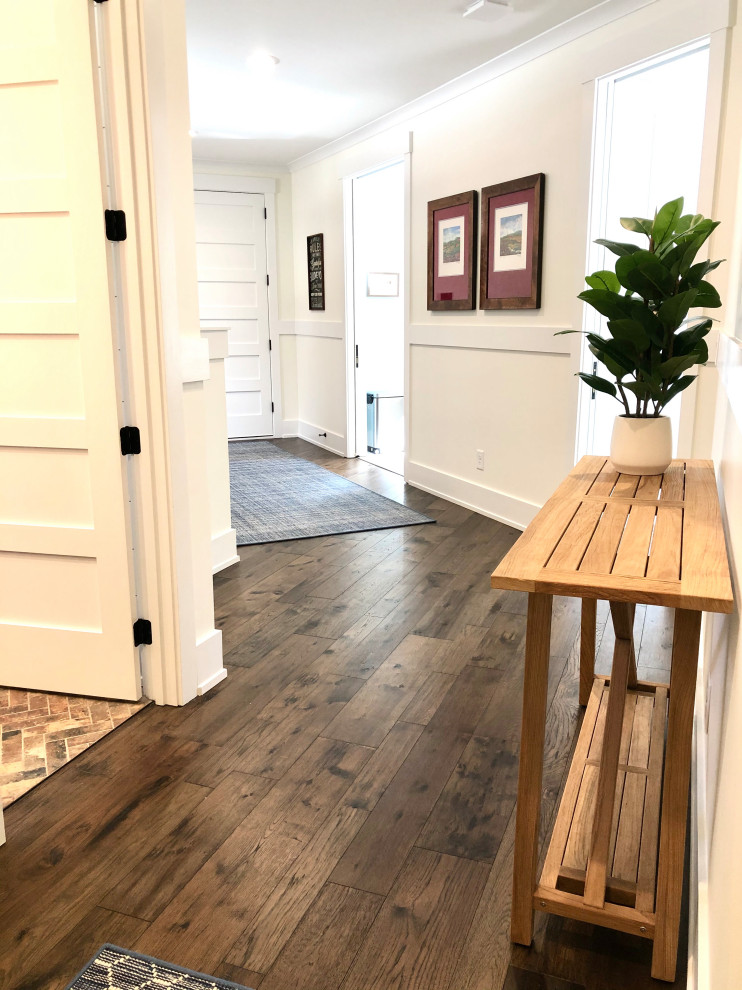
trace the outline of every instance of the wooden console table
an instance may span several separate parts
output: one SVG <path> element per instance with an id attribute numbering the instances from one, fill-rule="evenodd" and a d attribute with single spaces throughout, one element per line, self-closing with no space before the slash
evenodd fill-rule
<path id="1" fill-rule="evenodd" d="M 732 612 L 734 603 L 712 462 L 674 460 L 663 476 L 632 476 L 615 473 L 606 458 L 592 456 L 581 459 L 493 573 L 492 587 L 529 592 L 511 925 L 512 941 L 531 944 L 534 908 L 653 939 L 652 976 L 669 982 L 675 979 L 684 861 L 695 685 L 702 611 Z M 536 875 L 553 594 L 582 598 L 580 703 L 587 708 L 540 879 Z M 633 635 L 634 608 L 637 603 L 675 608 L 670 686 L 637 681 Z M 616 637 L 611 677 L 594 677 L 596 599 L 609 600 Z"/>

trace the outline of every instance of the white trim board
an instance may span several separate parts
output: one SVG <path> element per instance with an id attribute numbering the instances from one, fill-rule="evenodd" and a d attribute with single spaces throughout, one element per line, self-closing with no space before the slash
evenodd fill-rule
<path id="1" fill-rule="evenodd" d="M 519 530 L 524 530 L 533 519 L 542 506 L 435 469 L 411 460 L 407 464 L 406 483 L 469 509 Z"/>
<path id="2" fill-rule="evenodd" d="M 345 437 L 315 425 L 299 420 L 296 421 L 285 421 L 281 424 L 283 428 L 281 434 L 282 438 L 298 437 L 319 447 L 346 458 Z"/>
<path id="3" fill-rule="evenodd" d="M 321 147 L 288 163 L 289 170 L 293 172 L 329 157 L 437 107 L 604 26 L 655 2 L 657 0 L 604 0 L 602 2 L 433 90 Z"/>
<path id="4" fill-rule="evenodd" d="M 277 182 L 275 178 L 262 176 L 251 176 L 238 172 L 239 166 L 235 166 L 231 173 L 224 172 L 212 173 L 208 171 L 194 171 L 194 191 L 241 192 L 255 194 L 275 193 Z M 194 170 L 197 165 L 194 161 Z"/>
<path id="5" fill-rule="evenodd" d="M 212 575 L 234 564 L 239 562 L 240 559 L 236 551 L 236 530 L 232 528 L 212 536 L 211 544 L 212 562 Z"/>
<path id="6" fill-rule="evenodd" d="M 443 324 L 411 324 L 409 328 L 408 343 L 415 346 L 428 346 L 543 353 L 563 355 L 572 355 L 574 348 L 581 339 L 581 335 L 554 336 L 559 330 L 571 329 L 567 327 L 518 326 Z"/>
<path id="7" fill-rule="evenodd" d="M 344 339 L 345 333 L 345 324 L 341 321 L 293 320 L 277 320 L 272 325 L 279 335 L 290 336 L 303 336 L 320 337 L 334 339 Z"/>

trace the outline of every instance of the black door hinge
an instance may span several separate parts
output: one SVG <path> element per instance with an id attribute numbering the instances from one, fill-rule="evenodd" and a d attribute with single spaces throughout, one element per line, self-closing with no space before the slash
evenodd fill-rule
<path id="1" fill-rule="evenodd" d="M 139 618 L 134 622 L 133 627 L 134 644 L 136 648 L 141 645 L 152 645 L 152 626 L 150 620 Z"/>
<path id="2" fill-rule="evenodd" d="M 121 451 L 122 455 L 137 454 L 141 454 L 141 440 L 139 428 L 132 426 L 125 426 L 120 429 L 120 437 Z"/>
<path id="3" fill-rule="evenodd" d="M 273 350 L 272 349 L 272 342 L 269 338 L 269 351 Z"/>
<path id="4" fill-rule="evenodd" d="M 273 412 L 275 411 L 275 407 L 273 402 L 271 402 L 271 411 Z"/>
<path id="5" fill-rule="evenodd" d="M 267 208 L 264 208 L 264 219 L 267 220 Z"/>
<path id="6" fill-rule="evenodd" d="M 593 363 L 592 373 L 594 376 L 597 375 L 598 366 L 596 360 Z M 591 390 L 591 400 L 595 400 L 596 396 L 596 392 L 593 387 Z"/>
<path id="7" fill-rule="evenodd" d="M 269 275 L 266 275 L 266 284 L 269 285 L 270 283 L 270 279 Z"/>
<path id="8" fill-rule="evenodd" d="M 127 236 L 125 211 L 119 210 L 105 210 L 105 226 L 106 238 L 110 241 L 125 241 Z"/>

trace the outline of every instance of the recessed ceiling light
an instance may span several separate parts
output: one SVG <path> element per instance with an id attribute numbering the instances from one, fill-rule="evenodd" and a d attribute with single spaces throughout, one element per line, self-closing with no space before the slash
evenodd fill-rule
<path id="1" fill-rule="evenodd" d="M 280 61 L 279 58 L 265 51 L 258 50 L 252 53 L 247 57 L 246 62 L 248 66 L 252 71 L 265 73 L 273 70 Z"/>

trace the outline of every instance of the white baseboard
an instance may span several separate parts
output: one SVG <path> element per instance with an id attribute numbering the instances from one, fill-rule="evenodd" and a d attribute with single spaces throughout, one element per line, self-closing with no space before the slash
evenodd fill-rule
<path id="1" fill-rule="evenodd" d="M 298 420 L 282 420 L 276 424 L 276 436 L 282 438 L 292 438 L 298 436 Z"/>
<path id="2" fill-rule="evenodd" d="M 218 629 L 213 629 L 202 639 L 196 645 L 198 681 L 196 693 L 200 696 L 207 692 L 227 676 L 227 671 L 224 667 L 223 662 L 222 631 Z"/>
<path id="3" fill-rule="evenodd" d="M 494 519 L 514 528 L 524 530 L 540 509 L 538 505 L 412 461 L 408 461 L 406 482 L 411 485 Z"/>
<path id="4" fill-rule="evenodd" d="M 197 693 L 200 697 L 227 677 L 228 673 L 226 668 L 222 667 L 219 671 L 209 677 L 204 681 L 198 685 Z"/>
<path id="5" fill-rule="evenodd" d="M 236 529 L 230 529 L 212 537 L 211 545 L 212 555 L 212 573 L 215 574 L 240 560 L 236 548 Z"/>
<path id="6" fill-rule="evenodd" d="M 304 422 L 300 420 L 297 423 L 297 436 L 324 449 L 344 457 L 346 456 L 346 443 L 344 437 L 318 426 Z"/>
<path id="7" fill-rule="evenodd" d="M 691 772 L 690 857 L 689 884 L 690 890 L 688 946 L 687 990 L 710 990 L 709 949 L 708 885 L 709 827 L 706 799 L 707 789 L 706 769 L 707 763 L 707 736 L 705 723 L 706 697 L 704 670 L 704 657 L 706 638 L 702 633 L 697 678 L 694 718 Z"/>

